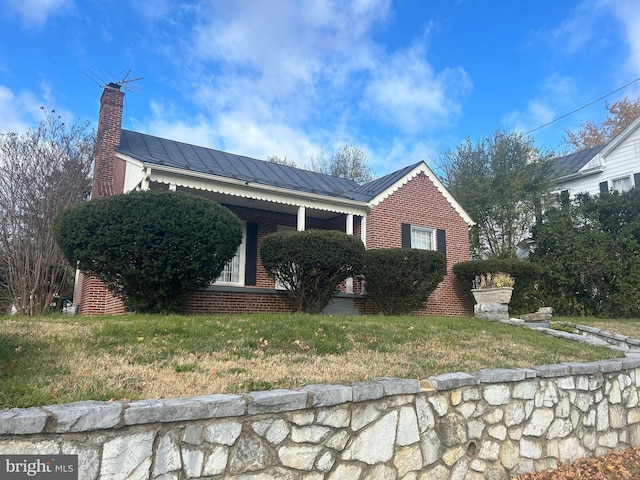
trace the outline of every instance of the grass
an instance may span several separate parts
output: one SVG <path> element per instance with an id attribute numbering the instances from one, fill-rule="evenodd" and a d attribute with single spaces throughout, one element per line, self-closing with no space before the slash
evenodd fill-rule
<path id="1" fill-rule="evenodd" d="M 216 393 L 234 393 L 277 388 L 298 388 L 308 384 L 343 382 L 347 383 L 385 376 L 422 379 L 448 372 L 472 372 L 487 368 L 525 367 L 569 361 L 592 361 L 621 355 L 608 349 L 589 347 L 580 343 L 550 337 L 535 331 L 471 318 L 439 318 L 360 316 L 359 317 L 289 315 L 181 316 L 50 317 L 34 318 L 0 317 L 0 408 L 25 407 L 92 399 L 97 400 L 178 397 Z"/>
<path id="2" fill-rule="evenodd" d="M 603 330 L 622 334 L 634 339 L 640 339 L 640 319 L 606 319 L 584 318 L 571 318 L 570 317 L 557 319 L 563 321 L 572 323 L 592 326 Z"/>

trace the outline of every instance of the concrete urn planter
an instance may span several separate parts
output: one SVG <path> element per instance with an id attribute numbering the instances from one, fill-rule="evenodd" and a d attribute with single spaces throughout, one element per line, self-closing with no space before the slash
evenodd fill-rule
<path id="1" fill-rule="evenodd" d="M 507 304 L 510 302 L 513 290 L 513 287 L 493 287 L 493 288 L 471 289 L 472 293 L 477 304 L 481 305 L 500 304 Z"/>

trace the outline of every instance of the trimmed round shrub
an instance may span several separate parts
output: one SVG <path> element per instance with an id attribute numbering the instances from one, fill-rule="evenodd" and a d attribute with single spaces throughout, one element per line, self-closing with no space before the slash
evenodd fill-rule
<path id="1" fill-rule="evenodd" d="M 486 260 L 475 260 L 457 263 L 453 267 L 453 272 L 468 288 L 469 296 L 472 297 L 471 290 L 474 279 L 478 276 L 488 273 L 494 274 L 500 272 L 510 274 L 515 280 L 514 288 L 510 304 L 510 310 L 514 313 L 519 314 L 537 311 L 541 304 L 535 290 L 535 283 L 541 276 L 542 270 L 539 266 L 528 261 L 516 259 L 490 259 Z"/>
<path id="2" fill-rule="evenodd" d="M 179 311 L 188 295 L 207 286 L 219 276 L 225 265 L 234 255 L 242 240 L 242 231 L 239 219 L 225 207 L 205 198 L 180 192 L 160 191 L 142 191 L 95 199 L 62 211 L 55 219 L 54 235 L 66 259 L 81 270 L 95 276 L 105 283 L 111 292 L 122 299 L 128 310 L 140 312 L 172 312 Z"/>
<path id="3" fill-rule="evenodd" d="M 333 230 L 315 230 L 311 229 L 302 232 L 294 231 L 279 232 L 267 235 L 261 240 L 260 253 L 263 265 L 271 277 L 286 290 L 289 305 L 296 311 L 308 313 L 320 313 L 338 292 L 337 288 L 341 282 L 360 273 L 364 248 L 362 241 L 357 237 Z"/>
<path id="4" fill-rule="evenodd" d="M 367 295 L 381 312 L 388 315 L 395 315 L 406 314 L 421 309 L 429 296 L 443 279 L 446 272 L 446 257 L 441 253 L 436 251 L 403 248 L 393 249 L 374 249 L 365 251 L 365 265 L 363 271 Z"/>

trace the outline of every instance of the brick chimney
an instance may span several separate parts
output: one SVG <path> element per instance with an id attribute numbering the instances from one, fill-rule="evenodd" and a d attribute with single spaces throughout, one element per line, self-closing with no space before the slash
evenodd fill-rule
<path id="1" fill-rule="evenodd" d="M 116 158 L 114 150 L 120 143 L 124 93 L 120 91 L 120 85 L 110 82 L 104 89 L 100 102 L 94 172 L 91 199 L 119 194 L 123 193 L 126 166 L 123 160 Z M 79 314 L 86 315 L 119 314 L 126 311 L 121 299 L 113 296 L 105 285 L 98 278 L 87 275 L 81 272 L 77 272 L 74 293 L 74 304 Z"/>
<path id="2" fill-rule="evenodd" d="M 120 85 L 110 82 L 104 89 L 100 102 L 100 107 L 98 123 L 97 144 L 94 171 L 94 176 L 91 194 L 91 199 L 121 193 L 124 179 L 120 178 L 123 174 L 116 161 L 114 150 L 120 143 L 124 94 L 120 89 Z"/>

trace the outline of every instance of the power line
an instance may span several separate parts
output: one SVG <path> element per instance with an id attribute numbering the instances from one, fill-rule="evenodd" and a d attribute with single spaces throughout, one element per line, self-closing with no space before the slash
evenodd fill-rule
<path id="1" fill-rule="evenodd" d="M 640 81 L 640 77 L 616 89 L 611 92 L 604 95 L 595 100 L 580 107 L 551 121 L 548 122 L 527 132 L 524 133 L 525 136 L 558 121 L 571 115 L 587 107 L 592 105 L 609 96 L 631 85 L 636 82 Z"/>

